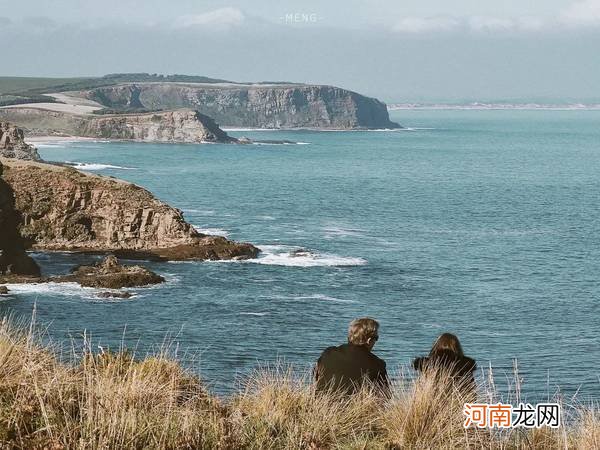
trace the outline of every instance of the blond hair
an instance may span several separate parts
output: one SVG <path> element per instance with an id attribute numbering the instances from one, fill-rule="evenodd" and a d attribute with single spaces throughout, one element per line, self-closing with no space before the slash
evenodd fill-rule
<path id="1" fill-rule="evenodd" d="M 378 334 L 379 324 L 376 320 L 366 317 L 353 320 L 350 324 L 348 332 L 348 342 L 357 345 L 366 345 L 370 339 L 378 340 Z"/>

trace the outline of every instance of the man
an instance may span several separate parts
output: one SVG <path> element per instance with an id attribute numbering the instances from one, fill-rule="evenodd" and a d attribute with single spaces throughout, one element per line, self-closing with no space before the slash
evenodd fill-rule
<path id="1" fill-rule="evenodd" d="M 315 373 L 316 387 L 318 391 L 333 390 L 349 394 L 355 393 L 366 380 L 387 391 L 388 381 L 385 362 L 371 352 L 378 339 L 379 323 L 372 318 L 360 318 L 351 322 L 348 333 L 348 343 L 335 347 L 330 347 L 324 350 L 317 362 Z"/>

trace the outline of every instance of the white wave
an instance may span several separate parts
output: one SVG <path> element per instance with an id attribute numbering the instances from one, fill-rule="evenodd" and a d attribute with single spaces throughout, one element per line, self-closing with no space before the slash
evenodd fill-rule
<path id="1" fill-rule="evenodd" d="M 392 132 L 407 131 L 408 129 L 404 127 L 400 128 L 381 128 L 373 129 L 355 130 L 357 131 L 376 132 Z"/>
<path id="2" fill-rule="evenodd" d="M 330 239 L 336 237 L 357 237 L 364 236 L 365 230 L 359 229 L 349 228 L 334 226 L 330 226 L 328 227 L 324 227 L 323 230 L 325 238 L 329 238 Z"/>
<path id="3" fill-rule="evenodd" d="M 126 298 L 110 297 L 105 298 L 99 297 L 86 298 L 86 302 L 93 303 L 120 303 L 137 300 L 140 296 L 132 293 L 131 297 Z"/>
<path id="4" fill-rule="evenodd" d="M 109 169 L 128 170 L 136 170 L 136 168 L 125 167 L 107 164 L 95 163 L 90 163 L 72 162 L 66 161 L 66 163 L 73 166 L 74 168 L 85 171 L 93 171 Z"/>
<path id="5" fill-rule="evenodd" d="M 355 303 L 355 301 L 351 300 L 336 298 L 338 297 L 333 297 L 322 294 L 313 294 L 315 295 L 300 296 L 296 297 L 296 299 L 301 300 L 308 300 L 312 299 L 328 301 L 336 302 L 341 303 Z"/>
<path id="6" fill-rule="evenodd" d="M 58 295 L 75 297 L 96 298 L 94 295 L 100 292 L 98 289 L 85 287 L 80 286 L 78 283 L 71 282 L 67 283 L 61 283 L 50 282 L 46 283 L 30 283 L 8 284 L 6 285 L 10 292 L 17 294 L 22 293 L 29 294 L 48 295 L 53 296 Z"/>
<path id="7" fill-rule="evenodd" d="M 298 301 L 299 300 L 320 300 L 333 302 L 344 303 L 356 303 L 352 300 L 343 299 L 322 294 L 313 294 L 311 295 L 287 296 L 283 295 L 279 295 L 269 296 L 268 298 L 274 299 Z"/>
<path id="8" fill-rule="evenodd" d="M 222 130 L 229 132 L 229 131 L 234 132 L 255 131 L 279 131 L 279 129 L 275 128 L 252 128 L 232 127 L 221 127 Z"/>
<path id="9" fill-rule="evenodd" d="M 206 215 L 210 216 L 215 215 L 215 211 L 213 210 L 192 209 L 191 209 L 183 209 L 181 210 L 185 213 L 198 214 L 202 215 Z"/>
<path id="10" fill-rule="evenodd" d="M 352 257 L 345 257 L 332 254 L 304 251 L 299 247 L 295 247 L 280 245 L 265 245 L 257 247 L 262 251 L 258 257 L 247 261 L 253 263 L 267 265 L 272 265 L 296 267 L 351 266 L 357 266 L 364 265 L 368 262 L 362 258 Z"/>
<path id="11" fill-rule="evenodd" d="M 241 312 L 238 314 L 242 315 L 257 316 L 261 317 L 270 314 L 267 312 Z"/>
<path id="12" fill-rule="evenodd" d="M 310 145 L 310 143 L 306 142 L 295 142 L 291 141 L 287 142 L 273 142 L 255 141 L 257 142 L 252 142 L 252 145 L 265 146 L 270 146 L 291 145 Z"/>
<path id="13" fill-rule="evenodd" d="M 436 128 L 426 127 L 402 127 L 404 128 L 393 130 L 389 130 L 392 131 L 400 131 L 409 132 L 413 131 L 432 130 L 436 130 Z M 371 130 L 374 131 L 381 131 L 379 130 Z"/>
<path id="14" fill-rule="evenodd" d="M 57 143 L 35 143 L 33 144 L 36 148 L 40 149 L 51 148 L 66 148 L 66 146 L 65 144 Z"/>
<path id="15" fill-rule="evenodd" d="M 84 287 L 74 282 L 57 283 L 55 282 L 46 282 L 44 283 L 10 283 L 5 285 L 9 290 L 9 295 L 14 294 L 35 294 L 41 296 L 49 296 L 53 297 L 57 296 L 76 297 L 97 302 L 114 302 L 134 299 L 140 297 L 141 293 L 136 290 L 127 290 L 132 296 L 126 299 L 118 298 L 102 298 L 97 295 L 103 292 L 121 292 L 123 291 L 113 289 Z M 173 274 L 164 274 L 167 284 L 177 284 L 181 278 Z M 141 286 L 144 291 L 162 287 L 165 284 L 155 284 L 157 285 Z"/>
<path id="16" fill-rule="evenodd" d="M 227 237 L 229 236 L 229 232 L 226 230 L 221 229 L 217 228 L 202 228 L 194 225 L 194 229 L 200 233 L 208 235 Z"/>

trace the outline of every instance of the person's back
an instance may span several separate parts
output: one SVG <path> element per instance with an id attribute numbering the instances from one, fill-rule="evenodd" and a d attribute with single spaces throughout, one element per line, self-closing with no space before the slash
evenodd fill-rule
<path id="1" fill-rule="evenodd" d="M 445 370 L 449 376 L 453 378 L 455 382 L 474 384 L 474 372 L 477 366 L 474 359 L 464 356 L 460 356 L 449 350 L 443 350 L 427 357 L 422 357 L 416 358 L 413 362 L 413 367 L 417 370 L 423 372 L 430 370 Z"/>
<path id="2" fill-rule="evenodd" d="M 374 345 L 378 338 L 378 323 L 372 319 L 365 318 L 353 321 L 350 326 L 348 339 L 349 343 L 334 347 L 329 347 L 323 352 L 317 362 L 315 370 L 316 387 L 319 392 L 330 390 L 350 394 L 356 392 L 365 382 L 369 382 L 380 388 L 386 389 L 388 385 L 386 363 L 371 352 Z"/>
<path id="3" fill-rule="evenodd" d="M 430 352 L 429 356 L 416 358 L 413 362 L 413 367 L 418 371 L 423 373 L 434 372 L 449 377 L 455 386 L 459 387 L 463 392 L 473 394 L 475 393 L 475 384 L 474 373 L 476 369 L 476 364 L 475 360 L 464 355 L 462 348 L 457 337 L 449 333 L 445 333 L 439 337 Z"/>

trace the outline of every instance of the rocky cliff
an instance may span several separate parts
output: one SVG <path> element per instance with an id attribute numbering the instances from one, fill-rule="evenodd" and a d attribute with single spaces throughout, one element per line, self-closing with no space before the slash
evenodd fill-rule
<path id="1" fill-rule="evenodd" d="M 0 275 L 28 275 L 39 276 L 40 273 L 38 265 L 25 253 L 25 248 L 24 243 L 19 233 L 19 227 L 21 223 L 21 216 L 15 208 L 15 200 L 13 190 L 3 178 L 4 167 L 0 162 Z"/>
<path id="2" fill-rule="evenodd" d="M 13 158 L 28 160 L 39 160 L 41 159 L 35 147 L 24 142 L 24 134 L 22 130 L 11 123 L 5 122 L 0 122 L 0 157 Z"/>
<path id="3" fill-rule="evenodd" d="M 211 117 L 223 126 L 233 126 L 267 128 L 296 128 L 300 127 L 334 129 L 385 128 L 399 128 L 398 124 L 390 121 L 386 105 L 377 99 L 366 97 L 354 92 L 331 86 L 291 84 L 231 84 L 174 83 L 129 83 L 100 87 L 81 92 L 77 95 L 96 101 L 109 108 L 191 108 Z"/>
<path id="4" fill-rule="evenodd" d="M 228 136 L 211 118 L 190 109 L 184 109 L 137 114 L 108 114 L 104 115 L 82 114 L 76 114 L 39 108 L 32 106 L 25 106 L 16 108 L 0 108 L 0 119 L 8 120 L 22 127 L 27 128 L 31 134 L 54 134 L 111 139 L 119 139 L 152 142 L 174 142 L 189 143 L 212 142 L 235 142 L 236 140 Z"/>
<path id="5" fill-rule="evenodd" d="M 15 195 L 15 208 L 21 215 L 20 233 L 28 245 L 40 250 L 55 250 L 113 252 L 118 255 L 145 258 L 159 258 L 172 260 L 191 259 L 226 259 L 255 257 L 259 251 L 250 244 L 232 242 L 224 238 L 199 234 L 185 221 L 181 212 L 156 199 L 150 192 L 134 184 L 110 178 L 83 173 L 67 167 L 31 162 L 3 159 L 4 173 L 3 178 Z"/>

